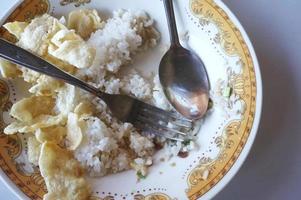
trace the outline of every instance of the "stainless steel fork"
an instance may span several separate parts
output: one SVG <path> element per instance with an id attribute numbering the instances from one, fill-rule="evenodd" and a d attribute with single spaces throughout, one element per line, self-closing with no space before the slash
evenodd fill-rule
<path id="1" fill-rule="evenodd" d="M 114 116 L 121 121 L 132 123 L 136 128 L 141 130 L 144 134 L 152 134 L 164 137 L 171 140 L 180 141 L 184 141 L 187 133 L 191 131 L 194 123 L 190 120 L 183 117 L 176 113 L 165 111 L 163 110 L 126 95 L 113 95 L 105 93 L 92 86 L 73 76 L 59 69 L 53 65 L 39 57 L 5 40 L 0 39 L 0 57 L 19 65 L 35 71 L 58 79 L 87 91 L 102 99 L 108 106 Z"/>

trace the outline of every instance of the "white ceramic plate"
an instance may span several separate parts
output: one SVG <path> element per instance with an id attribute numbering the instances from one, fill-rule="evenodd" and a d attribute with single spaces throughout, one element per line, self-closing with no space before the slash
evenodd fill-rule
<path id="1" fill-rule="evenodd" d="M 147 179 L 137 183 L 134 171 L 129 171 L 90 180 L 93 186 L 93 196 L 97 199 L 189 199 L 210 199 L 226 185 L 239 169 L 246 157 L 254 140 L 260 119 L 262 100 L 262 86 L 259 68 L 253 48 L 244 30 L 232 13 L 222 2 L 210 0 L 176 0 L 175 4 L 179 31 L 183 45 L 195 51 L 203 60 L 207 68 L 213 92 L 219 81 L 227 82 L 233 89 L 233 95 L 227 102 L 213 94 L 214 106 L 212 113 L 206 119 L 198 135 L 200 147 L 198 151 L 192 152 L 188 158 L 184 159 L 176 157 L 167 162 L 160 162 L 160 152 L 156 154 L 154 164 Z M 45 191 L 44 183 L 37 169 L 30 168 L 26 160 L 26 146 L 22 135 L 8 137 L 1 133 L 0 138 L 0 158 L 1 176 L 5 183 L 22 199 L 41 199 Z M 169 43 L 167 27 L 162 1 L 158 0 L 151 1 L 147 0 L 93 0 L 80 7 L 95 8 L 104 16 L 108 16 L 112 10 L 122 8 L 134 10 L 142 9 L 148 12 L 156 21 L 156 25 L 162 36 L 160 43 L 156 48 L 136 57 L 133 66 L 142 71 L 156 71 L 160 60 Z M 56 0 L 26 0 L 21 4 L 16 4 L 1 21 L 25 20 L 44 12 L 49 12 L 56 16 L 66 15 L 70 11 L 76 8 L 74 4 L 63 6 Z M 0 79 L 0 130 L 9 122 L 8 111 L 12 103 L 24 96 L 22 81 L 9 81 Z M 2 29 L 0 33 L 3 37 L 10 38 L 8 34 Z M 5 0 L 2 4 L 9 1 Z"/>

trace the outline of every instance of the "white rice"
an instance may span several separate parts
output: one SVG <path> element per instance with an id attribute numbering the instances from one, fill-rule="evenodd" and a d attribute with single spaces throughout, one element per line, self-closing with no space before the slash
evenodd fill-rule
<path id="1" fill-rule="evenodd" d="M 113 13 L 113 18 L 109 19 L 105 25 L 103 29 L 99 29 L 92 35 L 88 41 L 90 45 L 96 48 L 97 56 L 92 67 L 88 70 L 93 73 L 94 70 L 98 71 L 100 65 L 101 66 L 111 72 L 115 73 L 119 70 L 122 65 L 131 61 L 131 55 L 135 53 L 140 49 L 144 48 L 148 48 L 148 44 L 155 45 L 159 35 L 153 27 L 152 28 L 153 22 L 144 12 L 131 12 L 123 10 L 118 10 Z M 150 34 L 144 34 L 145 29 L 149 29 Z"/>
<path id="2" fill-rule="evenodd" d="M 92 66 L 87 69 L 80 70 L 77 76 L 90 78 L 90 83 L 108 93 L 113 94 L 125 93 L 144 100 L 152 98 L 152 85 L 135 71 L 130 71 L 124 76 L 117 75 L 120 67 L 132 61 L 130 57 L 138 51 L 147 49 L 150 46 L 154 46 L 159 37 L 158 33 L 153 27 L 153 21 L 143 12 L 137 12 L 133 13 L 125 10 L 120 10 L 113 13 L 113 18 L 109 19 L 102 29 L 100 29 L 91 35 L 87 42 L 96 49 L 96 58 Z M 103 176 L 110 173 L 114 173 L 125 170 L 130 169 L 135 159 L 146 160 L 154 154 L 154 144 L 151 140 L 139 134 L 130 123 L 122 123 L 112 117 L 105 103 L 99 99 L 94 99 L 93 102 L 97 109 L 97 117 L 89 117 L 85 120 L 88 125 L 83 130 L 84 139 L 78 148 L 74 152 L 75 156 L 88 171 L 93 176 Z M 67 97 L 73 101 L 80 101 L 85 98 L 92 99 L 90 95 L 76 97 L 72 89 L 69 93 L 61 92 Z M 58 106 L 58 110 L 67 112 L 72 108 L 66 108 Z M 60 98 L 60 94 L 58 100 L 64 103 L 68 99 Z M 147 28 L 151 35 L 144 34 Z M 69 102 L 70 107 L 73 103 Z"/>
<path id="3" fill-rule="evenodd" d="M 136 72 L 137 71 L 132 71 L 131 73 L 125 76 L 122 80 L 123 85 L 122 86 L 122 91 L 127 94 L 131 95 L 137 98 L 142 100 L 146 100 L 152 98 L 152 87 L 150 83 Z"/>
<path id="4" fill-rule="evenodd" d="M 80 70 L 80 72 L 76 75 L 89 78 L 91 84 L 108 93 L 113 94 L 124 93 L 153 104 L 161 108 L 168 110 L 172 109 L 164 95 L 157 75 L 153 81 L 148 80 L 132 69 L 122 75 L 118 73 L 121 67 L 131 62 L 133 55 L 142 50 L 146 50 L 156 45 L 159 35 L 153 26 L 153 20 L 148 17 L 144 12 L 133 12 L 122 10 L 114 11 L 113 18 L 107 20 L 103 28 L 96 31 L 87 41 L 92 47 L 96 48 L 96 58 L 91 68 Z M 75 156 L 89 172 L 93 176 L 103 176 L 107 174 L 114 173 L 132 168 L 146 176 L 148 166 L 152 164 L 152 157 L 155 151 L 154 140 L 139 134 L 132 125 L 127 123 L 122 123 L 113 117 L 104 102 L 99 99 L 94 98 L 93 102 L 97 109 L 97 117 L 86 118 L 89 125 L 85 128 L 83 141 L 75 152 Z M 181 142 L 175 143 L 167 142 L 165 145 L 169 156 L 176 156 L 183 147 Z M 161 142 L 165 142 L 164 138 Z M 91 96 L 86 98 L 91 99 Z"/>

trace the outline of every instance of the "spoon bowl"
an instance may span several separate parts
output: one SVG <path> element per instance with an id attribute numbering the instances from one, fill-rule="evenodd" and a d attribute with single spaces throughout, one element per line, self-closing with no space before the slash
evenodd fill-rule
<path id="1" fill-rule="evenodd" d="M 195 53 L 188 50 L 180 46 L 172 46 L 169 50 L 164 56 L 160 63 L 159 74 L 161 84 L 164 92 L 166 96 L 174 108 L 180 113 L 186 117 L 190 119 L 198 119 L 202 117 L 206 112 L 208 107 L 209 95 L 209 84 L 206 72 L 202 60 Z"/>
<path id="2" fill-rule="evenodd" d="M 204 116 L 208 108 L 209 96 L 209 82 L 204 63 L 198 55 L 191 51 L 182 47 L 179 41 L 174 13 L 172 0 L 164 0 L 164 3 L 168 21 L 171 40 L 171 47 L 163 57 L 160 63 L 159 70 L 159 78 L 165 94 L 172 106 L 182 115 L 190 119 L 198 119 Z"/>

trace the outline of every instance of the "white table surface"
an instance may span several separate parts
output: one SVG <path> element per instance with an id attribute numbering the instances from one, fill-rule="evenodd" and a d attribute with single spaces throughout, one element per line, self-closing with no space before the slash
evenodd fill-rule
<path id="1" fill-rule="evenodd" d="M 253 42 L 261 67 L 264 89 L 264 98 L 262 119 L 257 138 L 250 154 L 244 165 L 235 177 L 226 188 L 215 197 L 214 200 L 295 200 L 301 199 L 301 122 L 300 118 L 301 106 L 301 0 L 223 0 L 239 19 Z M 17 200 L 13 193 L 8 190 L 4 184 L 0 182 L 0 199 L 7 200 Z M 0 16 L 11 6 L 1 4 L 0 9 Z M 12 5 L 16 0 L 11 0 Z"/>

